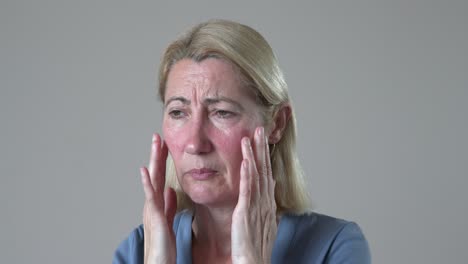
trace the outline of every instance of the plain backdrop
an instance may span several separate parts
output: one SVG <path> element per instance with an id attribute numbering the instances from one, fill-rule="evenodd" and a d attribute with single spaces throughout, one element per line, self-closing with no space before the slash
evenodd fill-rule
<path id="1" fill-rule="evenodd" d="M 370 243 L 374 263 L 465 263 L 468 258 L 467 204 L 468 166 L 468 1 L 310 1 L 306 3 L 279 1 L 264 2 L 248 1 L 118 1 L 114 0 L 42 1 L 2 0 L 0 4 L 0 132 L 0 263 L 110 263 L 115 248 L 141 221 L 143 195 L 138 168 L 147 164 L 152 132 L 160 131 L 161 107 L 156 95 L 156 73 L 163 49 L 188 27 L 211 18 L 231 19 L 251 26 L 263 34 L 275 51 L 288 83 L 298 121 L 298 149 L 315 211 L 358 222 Z"/>

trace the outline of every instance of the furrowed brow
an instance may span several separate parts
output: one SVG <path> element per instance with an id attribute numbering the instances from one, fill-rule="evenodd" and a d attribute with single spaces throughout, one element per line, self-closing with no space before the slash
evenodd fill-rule
<path id="1" fill-rule="evenodd" d="M 174 96 L 176 97 L 172 97 L 168 99 L 164 106 L 166 108 L 171 102 L 175 101 L 179 101 L 183 104 L 186 105 L 190 105 L 191 101 L 187 99 L 184 97 L 178 96 Z"/>
<path id="2" fill-rule="evenodd" d="M 203 104 L 208 105 L 216 104 L 222 102 L 226 102 L 233 105 L 241 110 L 244 110 L 244 108 L 241 104 L 236 101 L 226 97 L 216 97 L 214 98 L 206 98 L 203 100 Z"/>

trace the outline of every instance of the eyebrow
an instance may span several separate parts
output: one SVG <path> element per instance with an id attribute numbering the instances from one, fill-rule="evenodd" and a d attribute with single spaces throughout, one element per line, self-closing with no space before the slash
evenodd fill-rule
<path id="1" fill-rule="evenodd" d="M 222 96 L 220 97 L 210 98 L 206 98 L 203 100 L 203 104 L 208 105 L 216 104 L 222 102 L 226 102 L 231 104 L 243 111 L 244 109 L 244 108 L 241 104 L 234 100 L 227 97 Z"/>
<path id="2" fill-rule="evenodd" d="M 226 102 L 231 104 L 243 111 L 245 109 L 244 108 L 241 104 L 234 100 L 227 97 L 221 96 L 222 97 L 207 98 L 203 99 L 203 104 L 206 105 L 211 105 L 216 104 L 222 102 Z M 190 105 L 191 101 L 181 96 L 175 96 L 168 99 L 164 106 L 167 107 L 171 102 L 176 101 L 180 101 L 182 104 L 186 105 Z"/>
<path id="3" fill-rule="evenodd" d="M 186 105 L 190 105 L 190 100 L 189 100 L 184 97 L 178 96 L 173 97 L 169 98 L 165 104 L 164 105 L 165 109 L 171 102 L 175 101 L 179 101 L 183 104 Z"/>

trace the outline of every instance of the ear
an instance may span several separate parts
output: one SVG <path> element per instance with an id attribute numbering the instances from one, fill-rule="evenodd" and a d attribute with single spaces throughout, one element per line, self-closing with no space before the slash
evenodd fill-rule
<path id="1" fill-rule="evenodd" d="M 289 104 L 286 104 L 282 105 L 273 118 L 273 121 L 271 125 L 270 132 L 268 138 L 268 143 L 271 144 L 275 144 L 280 141 L 282 137 L 287 124 L 292 114 L 292 110 Z"/>

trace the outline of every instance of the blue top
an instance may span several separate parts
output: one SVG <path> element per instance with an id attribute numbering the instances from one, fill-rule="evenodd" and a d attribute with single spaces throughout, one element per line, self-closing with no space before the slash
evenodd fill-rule
<path id="1" fill-rule="evenodd" d="M 277 235 L 272 254 L 272 264 L 287 263 L 326 263 L 333 264 L 342 263 L 371 264 L 368 244 L 359 226 L 355 223 L 312 212 L 301 215 L 284 214 L 280 220 Z M 185 210 L 176 215 L 173 226 L 176 238 L 177 258 L 177 264 L 192 263 L 192 254 L 191 250 L 192 238 L 192 212 Z M 114 255 L 113 264 L 143 264 L 144 248 L 143 225 L 139 225 L 119 246 Z"/>

